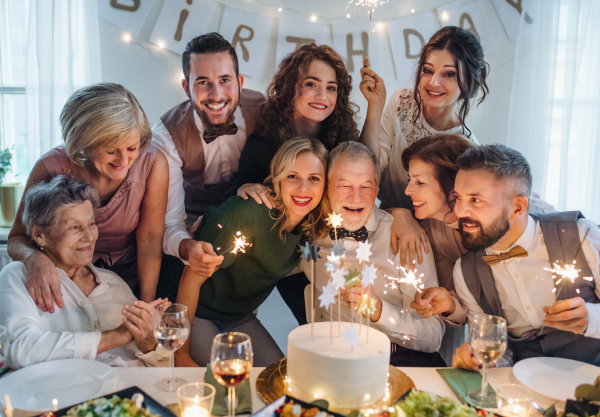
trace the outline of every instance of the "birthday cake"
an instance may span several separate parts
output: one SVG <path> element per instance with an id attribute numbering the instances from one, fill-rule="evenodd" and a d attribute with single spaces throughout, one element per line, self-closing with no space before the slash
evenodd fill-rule
<path id="1" fill-rule="evenodd" d="M 367 329 L 364 324 L 358 337 L 358 324 L 353 325 L 359 340 L 353 348 L 346 342 L 350 339 L 345 333 L 352 325 L 346 322 L 341 323 L 342 338 L 338 334 L 338 323 L 333 323 L 333 337 L 331 337 L 331 324 L 327 322 L 314 323 L 314 331 L 311 337 L 311 324 L 301 326 L 292 331 L 288 337 L 287 364 L 287 376 L 286 381 L 288 394 L 306 402 L 311 402 L 317 399 L 326 399 L 331 407 L 337 409 L 357 408 L 377 402 L 385 398 L 390 356 L 390 341 L 386 335 L 370 327 L 367 343 Z"/>

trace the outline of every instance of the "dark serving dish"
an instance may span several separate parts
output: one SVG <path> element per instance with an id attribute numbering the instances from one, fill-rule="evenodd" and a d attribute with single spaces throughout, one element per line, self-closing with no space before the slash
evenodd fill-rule
<path id="1" fill-rule="evenodd" d="M 329 411 L 328 409 L 317 404 L 313 404 L 307 403 L 290 396 L 286 395 L 281 397 L 257 412 L 250 417 L 272 417 L 276 416 L 276 410 L 291 400 L 296 404 L 300 405 L 304 409 L 316 408 L 320 410 L 325 412 L 331 416 L 336 417 L 346 417 L 344 415 Z"/>

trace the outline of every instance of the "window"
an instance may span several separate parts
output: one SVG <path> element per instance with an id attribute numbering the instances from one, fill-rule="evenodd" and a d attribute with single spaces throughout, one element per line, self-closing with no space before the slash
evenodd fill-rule
<path id="1" fill-rule="evenodd" d="M 29 172 L 27 148 L 27 123 L 26 80 L 26 55 L 28 2 L 20 0 L 0 0 L 0 149 L 10 148 L 13 154 L 12 165 L 12 173 L 7 176 L 7 181 L 25 183 Z"/>

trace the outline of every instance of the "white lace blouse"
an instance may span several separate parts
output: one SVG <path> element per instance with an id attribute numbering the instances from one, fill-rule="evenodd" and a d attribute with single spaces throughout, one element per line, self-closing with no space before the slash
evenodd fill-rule
<path id="1" fill-rule="evenodd" d="M 461 125 L 446 131 L 437 131 L 430 126 L 421 113 L 418 119 L 413 123 L 414 115 L 418 108 L 413 96 L 413 89 L 403 88 L 394 92 L 387 103 L 382 116 L 381 125 L 381 132 L 379 138 L 381 152 L 380 161 L 382 174 L 378 197 L 382 203 L 381 208 L 394 207 L 400 207 L 412 209 L 412 202 L 405 192 L 408 181 L 408 175 L 402 166 L 401 155 L 406 148 L 423 137 L 437 134 L 454 133 L 467 135 L 468 131 L 464 133 Z M 468 138 L 476 144 L 480 144 L 473 133 Z"/>

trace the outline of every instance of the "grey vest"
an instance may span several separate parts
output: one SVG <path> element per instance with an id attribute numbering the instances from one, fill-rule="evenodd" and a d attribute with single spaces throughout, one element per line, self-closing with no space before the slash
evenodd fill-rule
<path id="1" fill-rule="evenodd" d="M 600 339 L 591 338 L 552 328 L 544 328 L 543 334 L 538 336 L 539 330 L 535 329 L 518 338 L 509 335 L 510 345 L 515 355 L 515 361 L 532 357 L 547 356 L 573 359 L 600 366 Z M 580 239 L 577 220 L 584 217 L 580 212 L 559 212 L 544 214 L 529 214 L 539 221 L 550 261 L 560 265 L 571 264 L 580 243 Z M 474 252 L 468 252 L 461 257 L 462 272 L 467 286 L 483 311 L 487 314 L 504 317 L 491 268 L 483 260 L 484 250 Z M 583 298 L 586 302 L 595 303 L 600 302 L 595 292 L 595 282 L 579 279 L 573 283 L 566 278 L 559 285 L 562 289 L 557 299 L 562 300 L 577 297 Z M 593 276 L 582 250 L 578 252 L 576 260 L 577 268 L 581 270 L 579 277 Z"/>
<path id="2" fill-rule="evenodd" d="M 236 193 L 236 182 L 233 177 L 228 183 L 205 185 L 204 180 L 204 173 L 206 165 L 205 156 L 201 136 L 194 119 L 194 110 L 189 99 L 176 106 L 161 116 L 161 120 L 169 132 L 182 163 L 183 186 L 185 193 L 185 208 L 187 216 L 186 223 L 189 226 L 211 206 L 218 206 Z M 260 92 L 243 89 L 240 95 L 239 103 L 246 126 L 246 138 L 252 133 L 257 122 L 264 97 Z"/>

